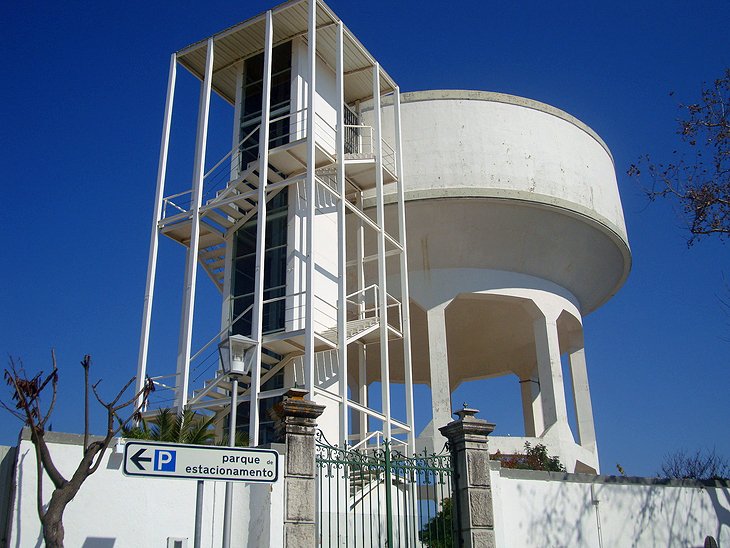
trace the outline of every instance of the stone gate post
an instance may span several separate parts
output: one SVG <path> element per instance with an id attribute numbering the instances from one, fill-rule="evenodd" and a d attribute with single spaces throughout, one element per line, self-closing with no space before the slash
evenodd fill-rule
<path id="1" fill-rule="evenodd" d="M 277 404 L 278 426 L 286 444 L 284 479 L 284 548 L 316 547 L 316 490 L 315 443 L 316 419 L 321 415 L 325 408 L 303 398 L 308 392 L 300 389 L 291 389 L 287 393 L 283 402 Z"/>
<path id="2" fill-rule="evenodd" d="M 489 472 L 489 458 L 487 437 L 494 429 L 496 425 L 475 417 L 479 410 L 468 408 L 465 403 L 465 408 L 454 413 L 460 418 L 439 429 L 448 441 L 454 464 L 454 510 L 456 514 L 455 522 L 457 546 L 467 548 L 491 548 L 495 546 L 495 540 L 492 495 Z"/>

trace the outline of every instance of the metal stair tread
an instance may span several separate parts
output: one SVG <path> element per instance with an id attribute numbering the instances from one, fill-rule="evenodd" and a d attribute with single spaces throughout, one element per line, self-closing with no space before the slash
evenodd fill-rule
<path id="1" fill-rule="evenodd" d="M 354 320 L 351 320 L 346 323 L 346 332 L 348 340 L 362 333 L 375 326 L 379 323 L 379 319 L 376 317 L 371 317 Z M 322 332 L 320 335 L 324 338 L 334 343 L 337 343 L 338 332 L 337 327 L 333 327 Z"/>

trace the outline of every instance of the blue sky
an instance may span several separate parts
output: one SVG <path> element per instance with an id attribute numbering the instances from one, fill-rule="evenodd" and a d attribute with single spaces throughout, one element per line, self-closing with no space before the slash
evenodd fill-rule
<path id="1" fill-rule="evenodd" d="M 730 59 L 726 28 L 730 7 L 726 1 L 575 3 L 465 1 L 457 3 L 373 1 L 367 4 L 332 0 L 330 5 L 405 91 L 447 88 L 497 91 L 528 97 L 564 109 L 596 130 L 613 152 L 634 260 L 632 274 L 617 296 L 585 319 L 587 357 L 602 468 L 611 474 L 619 462 L 630 475 L 655 474 L 665 454 L 678 449 L 713 448 L 730 459 L 728 388 L 730 384 L 730 318 L 719 305 L 724 274 L 730 282 L 730 247 L 707 239 L 688 249 L 682 220 L 670 203 L 649 204 L 625 171 L 641 153 L 667 158 L 675 146 L 676 102 L 697 99 L 702 82 L 719 77 Z M 81 357 L 88 352 L 94 358 L 93 378 L 103 377 L 102 392 L 109 395 L 135 372 L 158 152 L 169 57 L 172 52 L 272 6 L 262 1 L 232 2 L 12 2 L 0 5 L 0 45 L 5 54 L 0 99 L 0 162 L 3 178 L 0 287 L 0 352 L 21 357 L 29 369 L 48 368 L 51 346 L 56 349 L 62 371 L 60 401 L 52 424 L 56 431 L 81 431 Z M 152 348 L 152 360 L 170 359 L 175 350 L 184 255 L 177 244 L 163 241 L 155 323 L 160 339 Z M 173 130 L 171 180 L 190 181 L 197 84 L 181 70 Z M 503 410 L 518 398 L 516 383 L 498 384 L 490 391 L 460 390 L 455 404 L 466 398 L 504 434 L 519 431 L 520 423 Z M 213 111 L 210 159 L 230 141 L 229 114 L 218 106 Z M 13 444 L 20 426 L 7 414 L 0 419 L 0 443 Z M 219 299 L 207 279 L 201 276 L 200 300 Z M 218 318 L 195 318 L 213 328 Z"/>

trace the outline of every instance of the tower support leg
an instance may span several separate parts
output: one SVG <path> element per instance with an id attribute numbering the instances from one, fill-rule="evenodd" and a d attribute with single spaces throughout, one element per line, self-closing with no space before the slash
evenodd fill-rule
<path id="1" fill-rule="evenodd" d="M 449 372 L 446 330 L 445 311 L 449 301 L 427 311 L 428 341 L 429 350 L 430 380 L 432 399 L 433 420 L 432 425 L 434 445 L 433 450 L 439 449 L 437 441 L 440 437 L 439 428 L 451 422 L 452 411 Z"/>
<path id="2" fill-rule="evenodd" d="M 576 414 L 579 442 L 581 446 L 590 449 L 595 449 L 596 443 L 596 438 L 592 407 L 587 375 L 585 352 L 584 348 L 578 348 L 569 353 L 569 359 L 573 390 L 574 403 Z"/>
<path id="3" fill-rule="evenodd" d="M 559 422 L 567 425 L 567 412 L 560 355 L 557 325 L 556 320 L 543 317 L 535 320 L 533 324 L 536 348 L 538 373 L 540 384 L 540 390 L 544 422 L 546 429 Z"/>

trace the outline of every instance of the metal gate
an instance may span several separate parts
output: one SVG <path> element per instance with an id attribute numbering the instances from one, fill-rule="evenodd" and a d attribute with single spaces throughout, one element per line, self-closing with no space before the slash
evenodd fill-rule
<path id="1" fill-rule="evenodd" d="M 318 430 L 316 449 L 318 524 L 319 545 L 323 547 L 409 547 L 447 548 L 453 546 L 454 508 L 451 503 L 453 466 L 450 454 L 446 448 L 439 454 L 422 453 L 409 458 L 396 449 L 402 442 L 398 440 L 382 440 L 382 435 L 377 433 L 354 448 L 346 449 L 329 444 Z"/>

